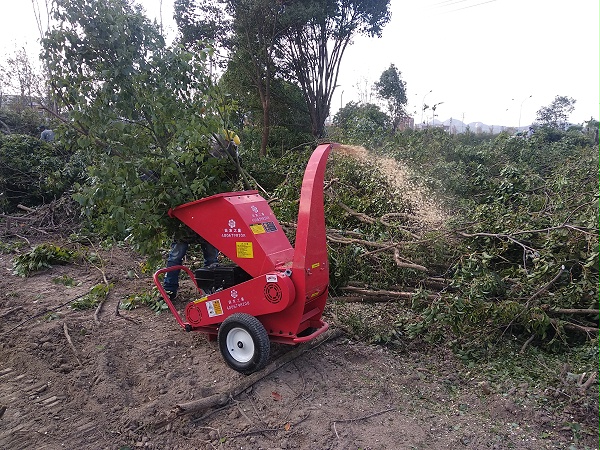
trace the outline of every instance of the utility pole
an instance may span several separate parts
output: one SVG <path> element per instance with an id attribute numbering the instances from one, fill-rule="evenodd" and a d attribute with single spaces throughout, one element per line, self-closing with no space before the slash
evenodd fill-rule
<path id="1" fill-rule="evenodd" d="M 422 107 L 421 126 L 422 126 L 424 122 L 423 122 L 425 106 L 425 99 L 432 91 L 431 89 L 429 92 L 424 95 L 422 102 Z"/>
<path id="2" fill-rule="evenodd" d="M 521 103 L 519 115 L 518 129 L 516 130 L 519 131 L 521 124 L 521 117 L 522 109 L 524 102 L 528 99 L 532 97 L 532 95 L 529 95 L 531 96 L 525 98 Z"/>

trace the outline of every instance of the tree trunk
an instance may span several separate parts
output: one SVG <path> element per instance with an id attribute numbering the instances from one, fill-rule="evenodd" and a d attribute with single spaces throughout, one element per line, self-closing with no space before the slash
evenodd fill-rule
<path id="1" fill-rule="evenodd" d="M 270 131 L 270 101 L 267 96 L 262 102 L 263 110 L 263 126 L 261 143 L 260 156 L 264 158 L 267 154 L 267 150 L 268 142 Z"/>

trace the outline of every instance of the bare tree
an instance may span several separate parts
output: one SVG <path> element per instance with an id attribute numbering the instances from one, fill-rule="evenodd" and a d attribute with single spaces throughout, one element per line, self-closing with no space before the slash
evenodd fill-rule
<path id="1" fill-rule="evenodd" d="M 285 6 L 285 12 L 282 20 L 285 31 L 285 37 L 280 48 L 282 57 L 293 79 L 297 81 L 302 89 L 310 113 L 313 137 L 323 137 L 325 120 L 329 114 L 332 97 L 337 84 L 341 60 L 346 49 L 355 35 L 360 34 L 371 36 L 380 36 L 383 26 L 390 20 L 389 0 L 306 0 L 301 2 L 288 2 Z"/>

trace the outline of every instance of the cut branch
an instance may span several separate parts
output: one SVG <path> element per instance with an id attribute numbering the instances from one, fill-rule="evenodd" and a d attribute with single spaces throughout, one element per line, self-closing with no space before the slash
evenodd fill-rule
<path id="1" fill-rule="evenodd" d="M 578 315 L 600 315 L 600 310 L 596 309 L 580 309 L 558 308 L 554 308 L 547 305 L 542 305 L 542 309 L 543 309 L 549 314 L 553 313 L 557 314 Z"/>
<path id="2" fill-rule="evenodd" d="M 303 345 L 285 354 L 276 360 L 270 363 L 266 368 L 243 379 L 242 381 L 225 392 L 216 394 L 194 401 L 185 403 L 177 404 L 171 412 L 171 416 L 175 417 L 192 414 L 217 406 L 222 406 L 228 403 L 230 399 L 244 392 L 253 385 L 280 368 L 309 351 L 314 349 L 326 342 L 342 335 L 342 331 L 337 329 L 326 332 Z"/>
<path id="3" fill-rule="evenodd" d="M 398 267 L 405 268 L 413 269 L 418 271 L 427 272 L 428 272 L 428 269 L 422 265 L 416 264 L 405 259 L 400 257 L 399 251 L 397 247 L 394 250 L 394 259 Z"/>
<path id="4" fill-rule="evenodd" d="M 340 288 L 342 291 L 355 293 L 356 295 L 345 297 L 337 297 L 336 300 L 347 302 L 360 302 L 364 301 L 379 302 L 385 302 L 390 300 L 389 297 L 409 300 L 413 298 L 416 294 L 412 292 L 408 292 L 384 290 L 370 290 L 351 286 L 349 286 Z M 429 294 L 425 297 L 430 300 L 434 300 L 438 298 L 438 295 L 433 294 Z"/>

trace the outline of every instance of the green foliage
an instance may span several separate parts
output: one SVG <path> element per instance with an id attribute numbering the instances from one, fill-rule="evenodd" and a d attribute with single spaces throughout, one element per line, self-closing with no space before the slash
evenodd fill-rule
<path id="1" fill-rule="evenodd" d="M 75 279 L 67 275 L 61 275 L 63 276 L 52 278 L 52 282 L 56 284 L 60 284 L 69 287 L 77 286 L 81 284 L 81 283 L 75 281 Z"/>
<path id="2" fill-rule="evenodd" d="M 299 88 L 295 85 L 279 78 L 274 78 L 270 83 L 269 125 L 270 129 L 267 145 L 267 151 L 276 155 L 305 143 L 313 141 L 309 116 L 305 101 Z M 263 106 L 258 92 L 254 87 L 254 82 L 246 74 L 248 69 L 240 70 L 240 66 L 247 67 L 247 61 L 238 59 L 237 54 L 228 64 L 227 69 L 219 81 L 219 85 L 232 96 L 238 100 L 238 110 L 244 113 L 234 122 L 240 126 L 245 125 L 240 135 L 244 150 L 244 164 L 249 153 L 260 153 L 262 141 L 264 113 Z"/>
<path id="3" fill-rule="evenodd" d="M 506 333 L 527 336 L 533 335 L 550 346 L 572 342 L 563 325 L 572 318 L 551 312 L 557 309 L 594 309 L 598 307 L 598 191 L 597 180 L 598 152 L 587 136 L 579 132 L 553 131 L 551 135 L 541 130 L 528 139 L 515 139 L 503 134 L 486 142 L 470 143 L 436 130 L 401 135 L 383 151 L 409 164 L 421 173 L 431 186 L 452 200 L 455 216 L 461 218 L 453 226 L 461 241 L 450 243 L 463 255 L 447 269 L 452 275 L 452 291 L 421 307 L 421 322 L 412 326 L 411 332 L 425 331 L 432 339 L 445 339 L 449 330 L 459 338 L 461 347 L 475 348 Z M 579 316 L 578 325 L 598 327 L 592 316 Z"/>
<path id="4" fill-rule="evenodd" d="M 105 284 L 97 284 L 91 288 L 89 293 L 79 299 L 75 301 L 70 304 L 70 308 L 76 310 L 84 310 L 96 308 L 100 302 L 104 300 L 113 286 L 112 284 L 107 285 Z"/>
<path id="5" fill-rule="evenodd" d="M 33 248 L 30 252 L 16 256 L 13 260 L 13 274 L 25 277 L 29 276 L 31 273 L 52 267 L 53 264 L 69 264 L 74 260 L 77 254 L 76 252 L 53 244 L 45 243 Z"/>
<path id="6" fill-rule="evenodd" d="M 406 84 L 401 78 L 401 72 L 392 63 L 389 68 L 382 73 L 379 80 L 375 83 L 374 87 L 379 97 L 387 102 L 388 110 L 392 123 L 392 131 L 395 132 L 401 119 L 406 115 L 405 108 L 407 103 L 406 88 Z"/>
<path id="7" fill-rule="evenodd" d="M 279 49 L 285 68 L 298 83 L 302 90 L 310 113 L 313 137 L 320 138 L 324 133 L 324 124 L 330 110 L 332 96 L 336 86 L 340 63 L 345 49 L 355 35 L 380 36 L 383 28 L 390 20 L 389 0 L 353 0 L 345 1 L 333 0 L 323 1 L 311 0 L 299 2 L 290 2 L 285 5 L 281 19 L 283 25 L 282 40 Z"/>
<path id="8" fill-rule="evenodd" d="M 378 169 L 358 163 L 354 158 L 331 155 L 327 168 L 326 179 L 334 180 L 329 186 L 328 191 L 335 200 L 331 200 L 326 196 L 325 207 L 326 225 L 328 229 L 347 230 L 364 241 L 393 240 L 402 240 L 406 234 L 402 229 L 385 226 L 379 222 L 369 223 L 362 220 L 357 215 L 349 214 L 343 206 L 370 216 L 378 218 L 388 213 L 409 212 L 409 208 L 388 184 Z M 365 282 L 380 287 L 388 286 L 391 280 L 398 282 L 407 275 L 394 264 L 392 256 L 381 254 L 373 260 L 361 256 L 373 249 L 360 242 L 352 245 L 330 242 L 329 247 L 331 285 L 333 289 L 346 285 L 349 280 Z M 288 152 L 281 158 L 268 157 L 260 160 L 261 166 L 254 165 L 252 160 L 248 162 L 248 168 L 251 172 L 266 177 L 257 179 L 269 187 L 274 180 L 279 181 L 271 195 L 279 201 L 272 203 L 272 209 L 280 222 L 296 222 L 298 213 L 298 200 L 304 169 L 313 149 L 311 148 L 303 151 Z M 287 234 L 293 244 L 295 237 L 292 230 Z"/>
<path id="9" fill-rule="evenodd" d="M 51 82 L 59 104 L 69 109 L 72 125 L 63 132 L 65 142 L 77 149 L 76 157 L 87 164 L 86 179 L 76 186 L 75 198 L 90 221 L 88 232 L 101 236 L 111 236 L 118 240 L 125 239 L 136 249 L 158 260 L 166 238 L 182 230 L 182 225 L 167 215 L 168 208 L 218 192 L 232 190 L 235 180 L 230 179 L 231 167 L 228 161 L 209 157 L 212 133 L 229 128 L 229 116 L 236 106 L 214 86 L 210 77 L 208 63 L 211 50 L 203 49 L 193 53 L 179 46 L 167 47 L 156 26 L 150 23 L 141 12 L 124 0 L 106 2 L 65 0 L 57 4 L 54 14 L 57 26 L 50 30 L 43 42 L 45 54 L 52 75 Z"/>
<path id="10" fill-rule="evenodd" d="M 342 108 L 338 112 L 334 117 L 334 121 L 341 131 L 345 142 L 364 145 L 368 148 L 375 148 L 381 145 L 384 141 L 390 127 L 390 118 L 374 104 L 361 104 L 353 102 L 349 102 Z"/>
<path id="11" fill-rule="evenodd" d="M 168 309 L 168 306 L 155 286 L 152 290 L 136 294 L 132 294 L 128 296 L 120 302 L 120 309 L 132 310 L 142 306 L 147 306 L 157 313 L 162 311 Z"/>
<path id="12" fill-rule="evenodd" d="M 552 103 L 548 106 L 544 107 L 537 111 L 536 121 L 542 126 L 557 129 L 565 129 L 569 115 L 573 112 L 576 100 L 572 98 L 564 96 L 556 96 Z"/>
<path id="13" fill-rule="evenodd" d="M 0 126 L 3 131 L 7 133 L 20 135 L 19 134 L 39 137 L 41 132 L 40 132 L 39 128 L 42 122 L 39 114 L 34 108 L 28 107 L 24 108 L 11 103 L 3 103 L 0 109 Z"/>
<path id="14" fill-rule="evenodd" d="M 68 155 L 59 144 L 48 144 L 35 137 L 24 135 L 0 135 L 0 211 L 13 212 L 20 203 L 29 206 L 34 206 L 46 203 L 61 195 L 65 190 L 69 188 L 73 180 L 72 173 L 68 173 Z"/>
<path id="15" fill-rule="evenodd" d="M 0 241 L 0 253 L 5 254 L 17 253 L 23 248 L 27 245 L 24 241 L 6 242 Z"/>

